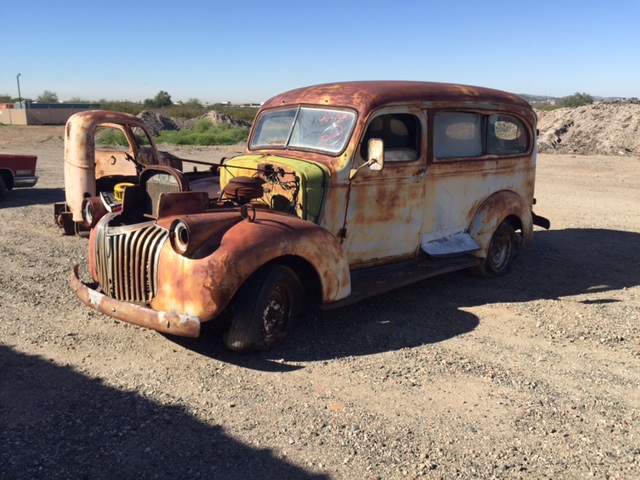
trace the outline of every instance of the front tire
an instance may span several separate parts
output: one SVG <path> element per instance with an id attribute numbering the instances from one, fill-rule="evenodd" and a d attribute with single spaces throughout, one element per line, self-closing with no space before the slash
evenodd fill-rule
<path id="1" fill-rule="evenodd" d="M 301 312 L 304 298 L 304 288 L 295 272 L 289 268 L 281 265 L 271 265 L 262 268 L 246 281 L 234 298 L 231 305 L 232 319 L 230 328 L 223 336 L 224 342 L 230 349 L 238 351 L 249 351 L 273 349 L 284 341 Z"/>
<path id="2" fill-rule="evenodd" d="M 497 277 L 505 275 L 511 271 L 513 260 L 517 255 L 518 249 L 518 243 L 516 234 L 513 228 L 509 222 L 503 221 L 493 234 L 487 254 L 480 264 L 472 269 L 472 274 L 482 277 Z"/>

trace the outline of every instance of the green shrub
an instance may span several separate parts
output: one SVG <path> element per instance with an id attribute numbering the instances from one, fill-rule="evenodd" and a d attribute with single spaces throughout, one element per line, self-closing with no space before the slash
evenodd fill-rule
<path id="1" fill-rule="evenodd" d="M 586 93 L 580 93 L 576 92 L 575 94 L 564 98 L 560 103 L 560 107 L 576 107 L 593 104 L 593 97 Z"/>
<path id="2" fill-rule="evenodd" d="M 247 107 L 231 105 L 219 104 L 214 104 L 209 107 L 209 110 L 215 111 L 219 113 L 223 113 L 228 115 L 239 120 L 247 121 L 251 123 L 253 122 L 258 111 L 258 107 Z"/>
<path id="3" fill-rule="evenodd" d="M 140 103 L 136 103 L 128 101 L 110 101 L 102 99 L 99 102 L 101 109 L 111 111 L 127 113 L 137 115 L 144 110 L 144 106 Z"/>
<path id="4" fill-rule="evenodd" d="M 194 98 L 190 98 L 187 102 L 180 104 L 174 104 L 168 113 L 168 117 L 195 118 L 201 116 L 207 113 L 207 109 L 203 106 L 199 100 Z"/>
<path id="5" fill-rule="evenodd" d="M 106 146 L 124 146 L 129 145 L 128 141 L 123 132 L 113 128 L 105 128 L 100 131 L 96 138 L 96 144 Z M 133 133 L 139 145 L 148 145 L 149 142 L 146 136 Z"/>
<path id="6" fill-rule="evenodd" d="M 208 119 L 202 119 L 197 122 L 192 130 L 170 131 L 163 131 L 156 140 L 159 143 L 166 143 L 180 145 L 195 145 L 202 146 L 225 145 L 232 145 L 241 142 L 245 142 L 248 137 L 248 129 L 241 127 L 235 127 L 224 124 L 214 125 Z"/>

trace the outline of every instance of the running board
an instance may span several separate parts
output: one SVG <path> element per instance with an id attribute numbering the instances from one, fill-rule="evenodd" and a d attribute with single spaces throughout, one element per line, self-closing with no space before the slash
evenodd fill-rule
<path id="1" fill-rule="evenodd" d="M 478 265 L 482 259 L 471 256 L 461 256 L 447 259 L 423 259 L 413 262 L 406 262 L 400 265 L 376 267 L 353 271 L 351 273 L 352 294 L 339 301 L 319 306 L 323 310 L 329 310 L 353 304 L 363 300 L 425 279 L 468 268 Z"/>

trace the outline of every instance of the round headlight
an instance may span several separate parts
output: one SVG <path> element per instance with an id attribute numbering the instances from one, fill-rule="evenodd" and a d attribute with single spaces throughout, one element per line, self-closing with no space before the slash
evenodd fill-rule
<path id="1" fill-rule="evenodd" d="M 81 209 L 83 221 L 88 228 L 93 228 L 103 216 L 107 214 L 108 211 L 100 197 L 90 197 L 84 199 L 82 205 Z"/>
<path id="2" fill-rule="evenodd" d="M 186 223 L 182 220 L 175 220 L 172 224 L 170 231 L 170 235 L 171 243 L 173 248 L 176 253 L 183 254 L 187 251 L 189 245 L 190 239 L 190 232 L 188 227 Z"/>
<path id="3" fill-rule="evenodd" d="M 94 211 L 93 207 L 92 202 L 88 201 L 88 199 L 84 199 L 82 206 L 82 215 L 84 223 L 87 227 L 91 227 L 93 223 L 94 215 Z"/>

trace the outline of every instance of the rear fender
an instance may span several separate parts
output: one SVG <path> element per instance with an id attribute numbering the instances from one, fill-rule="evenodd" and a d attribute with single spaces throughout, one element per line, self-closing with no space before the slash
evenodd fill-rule
<path id="1" fill-rule="evenodd" d="M 532 239 L 533 225 L 531 214 L 531 209 L 520 195 L 512 191 L 505 190 L 496 193 L 487 198 L 476 211 L 469 226 L 469 233 L 481 248 L 477 255 L 482 256 L 486 256 L 493 234 L 501 222 L 508 218 L 515 230 L 521 230 L 522 240 L 522 245 L 527 246 Z"/>

